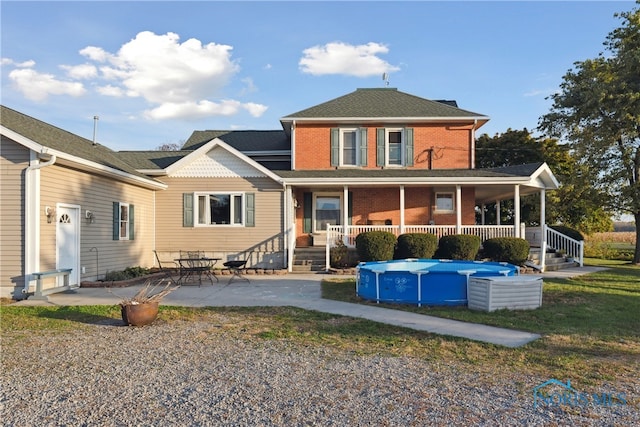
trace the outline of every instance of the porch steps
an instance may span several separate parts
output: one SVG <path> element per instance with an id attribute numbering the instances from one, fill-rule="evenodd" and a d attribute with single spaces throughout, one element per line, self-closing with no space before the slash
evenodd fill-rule
<path id="1" fill-rule="evenodd" d="M 325 247 L 296 247 L 294 253 L 292 271 L 294 273 L 298 272 L 303 273 L 325 271 Z"/>
<path id="2" fill-rule="evenodd" d="M 577 267 L 579 264 L 569 259 L 564 255 L 554 251 L 548 251 L 545 255 L 545 271 L 555 271 L 564 269 Z M 540 248 L 533 248 L 533 246 L 530 250 L 529 260 L 539 265 L 540 255 Z"/>

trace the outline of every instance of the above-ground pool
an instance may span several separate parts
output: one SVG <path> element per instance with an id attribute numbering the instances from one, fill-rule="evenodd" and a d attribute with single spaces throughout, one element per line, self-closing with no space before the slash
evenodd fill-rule
<path id="1" fill-rule="evenodd" d="M 517 267 L 507 263 L 476 261 L 440 260 L 428 259 L 408 259 L 404 260 L 383 261 L 360 263 L 357 268 L 356 279 L 356 294 L 362 298 L 379 302 L 404 303 L 423 305 L 467 305 L 467 285 L 469 277 L 513 276 L 519 272 Z"/>

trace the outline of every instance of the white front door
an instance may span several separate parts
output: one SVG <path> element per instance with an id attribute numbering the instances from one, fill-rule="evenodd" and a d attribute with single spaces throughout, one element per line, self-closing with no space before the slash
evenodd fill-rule
<path id="1" fill-rule="evenodd" d="M 56 230 L 56 268 L 72 268 L 69 278 L 69 286 L 78 286 L 80 277 L 79 275 L 80 265 L 80 207 L 75 205 L 58 204 L 56 208 L 56 215 L 57 219 Z M 62 285 L 61 278 L 58 286 Z"/>

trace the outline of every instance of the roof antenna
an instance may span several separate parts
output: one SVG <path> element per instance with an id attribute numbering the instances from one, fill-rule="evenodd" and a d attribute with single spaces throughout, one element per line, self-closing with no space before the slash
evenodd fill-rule
<path id="1" fill-rule="evenodd" d="M 99 118 L 99 116 L 95 115 L 94 117 L 93 115 L 94 122 L 93 141 L 93 146 L 96 146 L 97 144 L 96 138 L 97 132 L 97 126 Z"/>
<path id="2" fill-rule="evenodd" d="M 382 79 L 385 83 L 385 86 L 389 87 L 389 76 L 386 72 L 382 74 Z"/>

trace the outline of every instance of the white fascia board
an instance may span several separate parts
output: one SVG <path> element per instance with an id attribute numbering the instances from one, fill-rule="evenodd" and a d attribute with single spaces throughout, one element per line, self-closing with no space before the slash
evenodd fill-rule
<path id="1" fill-rule="evenodd" d="M 458 178 L 454 177 L 440 178 L 398 178 L 394 179 L 384 178 L 324 178 L 284 178 L 283 181 L 287 185 L 323 186 L 328 184 L 337 185 L 365 185 L 369 186 L 390 185 L 467 185 L 471 186 L 484 185 L 529 185 L 532 180 L 528 177 L 515 178 L 509 177 L 503 179 L 476 177 L 470 177 Z"/>
<path id="2" fill-rule="evenodd" d="M 545 189 L 554 190 L 559 188 L 561 185 L 545 161 L 531 176 L 531 180 L 538 180 L 542 182 Z"/>
<path id="3" fill-rule="evenodd" d="M 13 131 L 2 126 L 0 130 L 1 134 L 11 139 L 33 151 L 39 153 L 54 155 L 57 157 L 56 164 L 69 165 L 76 167 L 81 170 L 118 178 L 120 180 L 128 182 L 137 185 L 153 189 L 166 189 L 168 186 L 153 180 L 147 179 L 130 174 L 126 172 L 90 161 L 83 158 L 71 155 L 65 152 L 59 151 L 40 144 Z"/>
<path id="4" fill-rule="evenodd" d="M 486 116 L 452 117 L 428 117 L 418 116 L 416 117 L 345 117 L 311 118 L 307 118 L 285 117 L 280 120 L 284 122 L 290 122 L 294 121 L 298 122 L 317 123 L 323 123 L 327 122 L 342 123 L 347 122 L 351 123 L 355 122 L 362 123 L 383 123 L 428 122 L 449 122 L 453 121 L 460 122 L 469 122 L 470 126 L 474 121 L 481 122 L 485 122 L 490 120 L 490 117 Z"/>
<path id="5" fill-rule="evenodd" d="M 281 184 L 282 184 L 282 178 L 241 152 L 237 150 L 218 138 L 214 138 L 189 154 L 185 156 L 162 171 L 163 175 L 170 175 L 191 163 L 193 160 L 205 155 L 214 148 L 219 147 L 227 151 L 261 172 L 273 180 Z M 154 174 L 158 174 L 157 170 Z"/>

